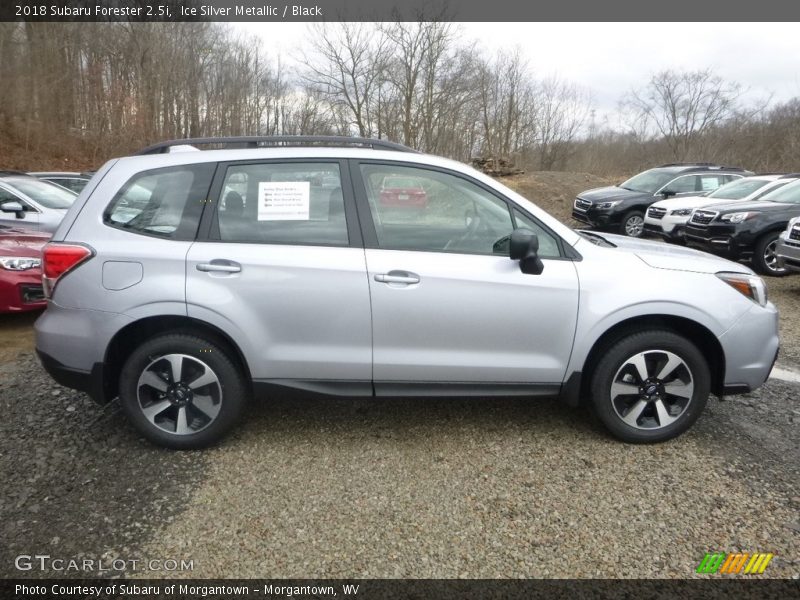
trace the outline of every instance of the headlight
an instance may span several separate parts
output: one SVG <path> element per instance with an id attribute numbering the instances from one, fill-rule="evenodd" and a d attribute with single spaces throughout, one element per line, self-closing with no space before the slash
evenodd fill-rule
<path id="1" fill-rule="evenodd" d="M 596 208 L 601 209 L 609 209 L 614 207 L 620 204 L 621 200 L 617 200 L 619 201 L 612 201 L 600 203 L 596 205 Z"/>
<path id="2" fill-rule="evenodd" d="M 736 223 L 740 223 L 744 221 L 755 217 L 761 213 L 757 212 L 754 212 L 739 212 L 726 214 L 721 216 L 719 220 L 723 222 Z"/>
<path id="3" fill-rule="evenodd" d="M 788 222 L 786 229 L 784 230 L 784 234 L 788 235 L 788 234 L 792 229 L 795 224 L 796 224 L 800 221 L 800 217 L 795 217 L 791 219 Z"/>
<path id="4" fill-rule="evenodd" d="M 40 267 L 41 265 L 41 259 L 37 258 L 15 257 L 0 257 L 0 266 L 5 269 L 13 271 L 22 271 Z"/>
<path id="5" fill-rule="evenodd" d="M 694 209 L 688 208 L 684 209 L 680 209 L 672 210 L 669 215 L 676 216 L 687 216 L 691 214 L 693 210 Z"/>
<path id="6" fill-rule="evenodd" d="M 761 277 L 746 274 L 725 272 L 718 272 L 716 276 L 742 294 L 762 306 L 766 305 L 768 298 L 766 285 Z"/>

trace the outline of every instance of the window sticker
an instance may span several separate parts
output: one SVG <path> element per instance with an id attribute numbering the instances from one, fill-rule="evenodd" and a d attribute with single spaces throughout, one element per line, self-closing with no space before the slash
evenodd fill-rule
<path id="1" fill-rule="evenodd" d="M 310 182 L 259 182 L 259 200 L 257 217 L 259 221 L 306 220 L 310 220 Z"/>

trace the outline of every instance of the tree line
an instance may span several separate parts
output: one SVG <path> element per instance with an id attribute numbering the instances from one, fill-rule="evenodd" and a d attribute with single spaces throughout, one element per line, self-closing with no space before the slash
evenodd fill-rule
<path id="1" fill-rule="evenodd" d="M 0 23 L 0 136 L 34 150 L 45 147 L 78 148 L 96 162 L 132 151 L 160 139 L 228 135 L 355 135 L 388 139 L 425 151 L 467 161 L 476 156 L 509 158 L 525 168 L 545 170 L 580 170 L 618 174 L 666 161 L 709 160 L 740 164 L 755 170 L 795 170 L 800 137 L 800 98 L 778 105 L 751 106 L 743 102 L 741 85 L 720 79 L 710 70 L 656 73 L 638 89 L 620 90 L 619 123 L 596 123 L 590 91 L 557 77 L 538 77 L 518 48 L 490 54 L 472 40 L 465 40 L 457 24 L 437 21 L 313 24 L 291 60 L 271 54 L 263 41 L 220 23 Z"/>

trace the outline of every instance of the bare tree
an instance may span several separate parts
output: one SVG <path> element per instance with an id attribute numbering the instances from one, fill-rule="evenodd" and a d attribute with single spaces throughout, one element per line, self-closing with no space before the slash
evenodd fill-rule
<path id="1" fill-rule="evenodd" d="M 655 74 L 644 89 L 631 91 L 622 103 L 633 111 L 634 117 L 652 127 L 668 144 L 674 159 L 685 160 L 691 151 L 701 148 L 704 134 L 714 127 L 723 124 L 735 114 L 742 87 L 736 82 L 728 82 L 717 76 L 709 69 L 684 72 L 668 70 Z"/>
<path id="2" fill-rule="evenodd" d="M 562 166 L 574 151 L 574 143 L 578 138 L 591 111 L 591 98 L 589 94 L 575 85 L 562 81 L 557 78 L 549 78 L 540 85 L 538 120 L 538 143 L 539 163 L 541 170 L 551 170 L 558 166 Z"/>
<path id="3" fill-rule="evenodd" d="M 302 56 L 307 69 L 302 77 L 310 87 L 329 99 L 331 106 L 340 116 L 349 115 L 348 123 L 353 125 L 360 136 L 372 136 L 377 126 L 375 119 L 376 89 L 380 84 L 388 54 L 386 39 L 380 30 L 363 23 L 341 23 L 336 25 L 317 23 L 310 27 L 312 54 Z"/>

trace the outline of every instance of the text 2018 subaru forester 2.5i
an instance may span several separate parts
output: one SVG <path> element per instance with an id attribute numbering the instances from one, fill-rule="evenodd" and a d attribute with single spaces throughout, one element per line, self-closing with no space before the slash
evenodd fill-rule
<path id="1" fill-rule="evenodd" d="M 502 184 L 460 163 L 415 152 L 387 142 L 352 138 L 214 138 L 163 143 L 134 156 L 109 161 L 93 178 L 44 250 L 44 281 L 50 304 L 36 324 L 37 350 L 44 366 L 59 383 L 86 391 L 99 403 L 118 397 L 131 421 L 148 440 L 175 448 L 201 447 L 216 441 L 234 424 L 249 396 L 267 394 L 274 385 L 347 396 L 486 395 L 558 396 L 573 405 L 586 398 L 612 434 L 629 442 L 655 442 L 673 438 L 688 429 L 700 415 L 709 396 L 746 392 L 764 384 L 778 352 L 777 312 L 761 279 L 744 266 L 694 250 L 616 236 L 573 231 Z M 387 210 L 380 201 L 381 185 L 389 175 L 412 178 L 427 191 L 425 207 Z M 171 144 L 201 144 L 235 142 L 240 148 L 168 153 Z"/>

